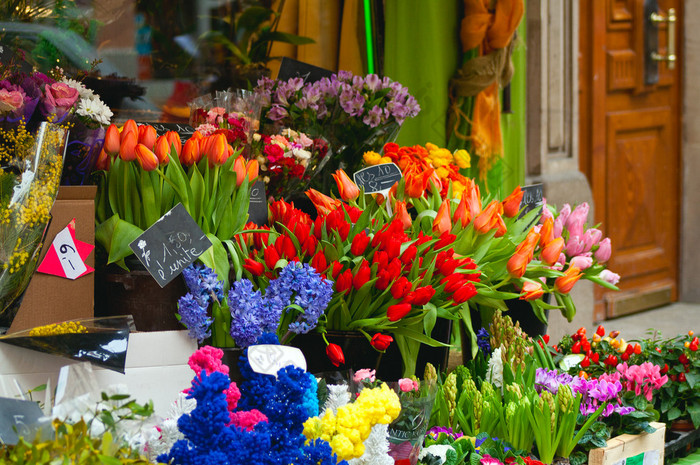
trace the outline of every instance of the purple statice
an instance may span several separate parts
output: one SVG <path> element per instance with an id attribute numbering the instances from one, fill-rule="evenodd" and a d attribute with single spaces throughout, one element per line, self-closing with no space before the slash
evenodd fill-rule
<path id="1" fill-rule="evenodd" d="M 262 318 L 261 317 L 264 311 L 263 299 L 259 290 L 254 292 L 252 282 L 247 279 L 243 279 L 233 283 L 228 295 L 228 300 L 231 316 L 231 320 L 230 333 L 238 347 L 247 347 L 255 343 L 257 339 L 263 334 Z"/>
<path id="2" fill-rule="evenodd" d="M 189 336 L 201 343 L 207 338 L 211 336 L 211 328 L 212 320 L 207 313 L 207 307 L 203 307 L 198 300 L 192 294 L 188 293 L 179 299 L 178 304 L 178 313 L 180 321 L 188 330 Z"/>
<path id="3" fill-rule="evenodd" d="M 479 348 L 485 355 L 490 354 L 492 349 L 490 345 L 490 336 L 486 328 L 481 327 L 476 335 L 477 337 L 477 345 Z"/>

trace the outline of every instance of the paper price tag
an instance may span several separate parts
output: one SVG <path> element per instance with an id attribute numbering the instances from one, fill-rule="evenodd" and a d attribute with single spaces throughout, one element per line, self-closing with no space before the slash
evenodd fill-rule
<path id="1" fill-rule="evenodd" d="M 88 269 L 79 254 L 75 243 L 72 236 L 67 228 L 63 228 L 56 236 L 53 243 L 61 265 L 66 277 L 70 279 L 75 279 L 83 274 Z"/>
<path id="2" fill-rule="evenodd" d="M 248 348 L 248 360 L 253 371 L 258 373 L 276 376 L 280 369 L 290 365 L 306 370 L 307 366 L 306 361 L 300 349 L 288 346 L 260 344 L 262 345 L 253 345 Z"/>
<path id="3" fill-rule="evenodd" d="M 399 167 L 394 163 L 385 163 L 371 166 L 357 171 L 353 174 L 355 184 L 362 188 L 366 194 L 379 193 L 386 196 L 395 183 L 399 182 L 402 177 L 402 173 Z"/>

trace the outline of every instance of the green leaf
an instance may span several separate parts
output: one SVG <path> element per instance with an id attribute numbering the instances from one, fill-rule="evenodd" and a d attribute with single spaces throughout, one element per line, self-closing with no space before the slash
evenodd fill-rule
<path id="1" fill-rule="evenodd" d="M 122 464 L 121 460 L 115 457 L 108 456 L 106 455 L 101 454 L 97 456 L 99 457 L 98 458 L 103 465 L 120 465 Z"/>
<path id="2" fill-rule="evenodd" d="M 118 218 L 114 227 L 110 241 L 110 246 L 108 250 L 108 264 L 117 262 L 134 253 L 128 245 L 144 232 L 142 229 L 132 224 Z"/>
<path id="3" fill-rule="evenodd" d="M 229 274 L 230 268 L 228 255 L 221 241 L 214 235 L 208 232 L 205 236 L 212 242 L 212 246 L 199 256 L 199 260 L 217 273 L 218 279 L 222 281 L 225 289 L 229 288 Z"/>
<path id="4" fill-rule="evenodd" d="M 424 331 L 426 335 L 431 335 L 433 329 L 435 325 L 437 318 L 437 309 L 434 304 L 429 302 L 424 305 L 424 310 L 428 310 L 424 314 L 423 321 L 423 325 Z"/>
<path id="5" fill-rule="evenodd" d="M 689 372 L 687 373 L 686 374 L 686 379 L 690 388 L 694 388 L 696 384 L 700 381 L 700 373 L 693 372 Z"/>
<path id="6" fill-rule="evenodd" d="M 675 407 L 670 408 L 667 415 L 668 420 L 672 420 L 676 419 L 680 417 L 682 412 L 681 412 L 679 408 L 674 406 Z"/>

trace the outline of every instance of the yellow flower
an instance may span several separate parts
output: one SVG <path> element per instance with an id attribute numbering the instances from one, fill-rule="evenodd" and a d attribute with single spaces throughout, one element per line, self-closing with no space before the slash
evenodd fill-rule
<path id="1" fill-rule="evenodd" d="M 455 180 L 453 181 L 452 182 L 452 188 L 453 198 L 461 198 L 463 192 L 465 191 L 466 187 L 462 182 Z"/>
<path id="2" fill-rule="evenodd" d="M 363 154 L 363 159 L 366 165 L 375 165 L 383 162 L 381 161 L 382 157 L 377 153 L 372 151 L 368 151 Z"/>
<path id="3" fill-rule="evenodd" d="M 330 442 L 331 447 L 338 456 L 338 460 L 348 460 L 354 458 L 355 446 L 348 438 L 342 435 L 335 435 Z"/>
<path id="4" fill-rule="evenodd" d="M 460 169 L 469 168 L 471 165 L 470 159 L 470 155 L 465 149 L 460 149 L 455 152 L 453 156 L 456 164 Z"/>
<path id="5" fill-rule="evenodd" d="M 32 336 L 50 336 L 68 334 L 87 333 L 87 328 L 79 322 L 64 322 L 62 323 L 52 324 L 41 326 L 31 329 L 29 335 Z"/>

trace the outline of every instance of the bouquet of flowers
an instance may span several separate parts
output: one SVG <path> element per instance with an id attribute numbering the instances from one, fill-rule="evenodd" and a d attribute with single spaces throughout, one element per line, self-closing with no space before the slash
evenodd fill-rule
<path id="1" fill-rule="evenodd" d="M 8 73 L 0 83 L 0 121 L 7 127 L 15 126 L 20 120 L 24 120 L 30 130 L 34 130 L 41 120 L 66 124 L 70 131 L 61 184 L 82 184 L 87 181 L 95 163 L 104 139 L 104 128 L 109 125 L 113 115 L 111 110 L 95 93 L 80 82 L 65 76 L 61 68 L 55 68 L 49 76 L 39 72 L 35 72 L 28 75 L 20 72 Z"/>
<path id="2" fill-rule="evenodd" d="M 36 133 L 32 134 L 27 131 L 22 120 L 15 129 L 0 128 L 0 329 L 9 327 L 18 311 L 22 296 L 35 270 L 44 235 L 50 219 L 50 214 L 58 189 L 63 163 L 63 154 L 67 133 L 66 129 L 57 125 L 42 123 Z"/>
<path id="3" fill-rule="evenodd" d="M 322 138 L 311 139 L 303 133 L 288 129 L 283 129 L 276 135 L 253 134 L 252 157 L 256 158 L 260 165 L 260 175 L 265 183 L 268 196 L 278 199 L 285 199 L 290 200 L 298 195 L 307 188 L 312 179 L 321 171 L 329 159 L 326 155 L 328 154 L 328 143 Z"/>
<path id="4" fill-rule="evenodd" d="M 228 288 L 230 266 L 226 246 L 230 247 L 232 238 L 244 225 L 250 196 L 249 187 L 257 176 L 258 169 L 256 160 L 246 162 L 227 141 L 225 134 L 216 133 L 206 137 L 197 132 L 182 146 L 179 135 L 172 131 L 158 137 L 154 128 L 148 125 L 137 126 L 133 120 L 128 120 L 120 130 L 113 124 L 107 130 L 105 143 L 96 167 L 100 170 L 96 208 L 96 240 L 108 253 L 107 263 L 117 263 L 125 267 L 124 259 L 133 253 L 128 244 L 180 202 L 206 234 L 213 246 L 199 259 L 217 272 Z"/>
<path id="5" fill-rule="evenodd" d="M 329 140 L 334 155 L 330 169 L 334 170 L 341 166 L 351 174 L 361 167 L 363 151 L 375 150 L 394 139 L 406 118 L 414 117 L 420 109 L 416 101 L 400 83 L 372 74 L 362 77 L 346 71 L 341 72 L 313 83 L 306 83 L 302 78 L 293 78 L 287 81 L 274 81 L 268 78 L 259 79 L 255 92 L 261 97 L 263 124 L 279 124 L 308 134 L 312 137 L 323 136 Z"/>
<path id="6" fill-rule="evenodd" d="M 242 146 L 251 143 L 252 134 L 259 128 L 260 108 L 260 103 L 257 96 L 249 91 L 238 89 L 234 91 L 217 91 L 213 97 L 209 94 L 196 98 L 189 103 L 190 109 L 190 125 L 204 135 L 208 135 L 219 129 L 227 129 L 233 131 L 233 134 L 228 135 L 229 143 L 236 141 Z"/>

